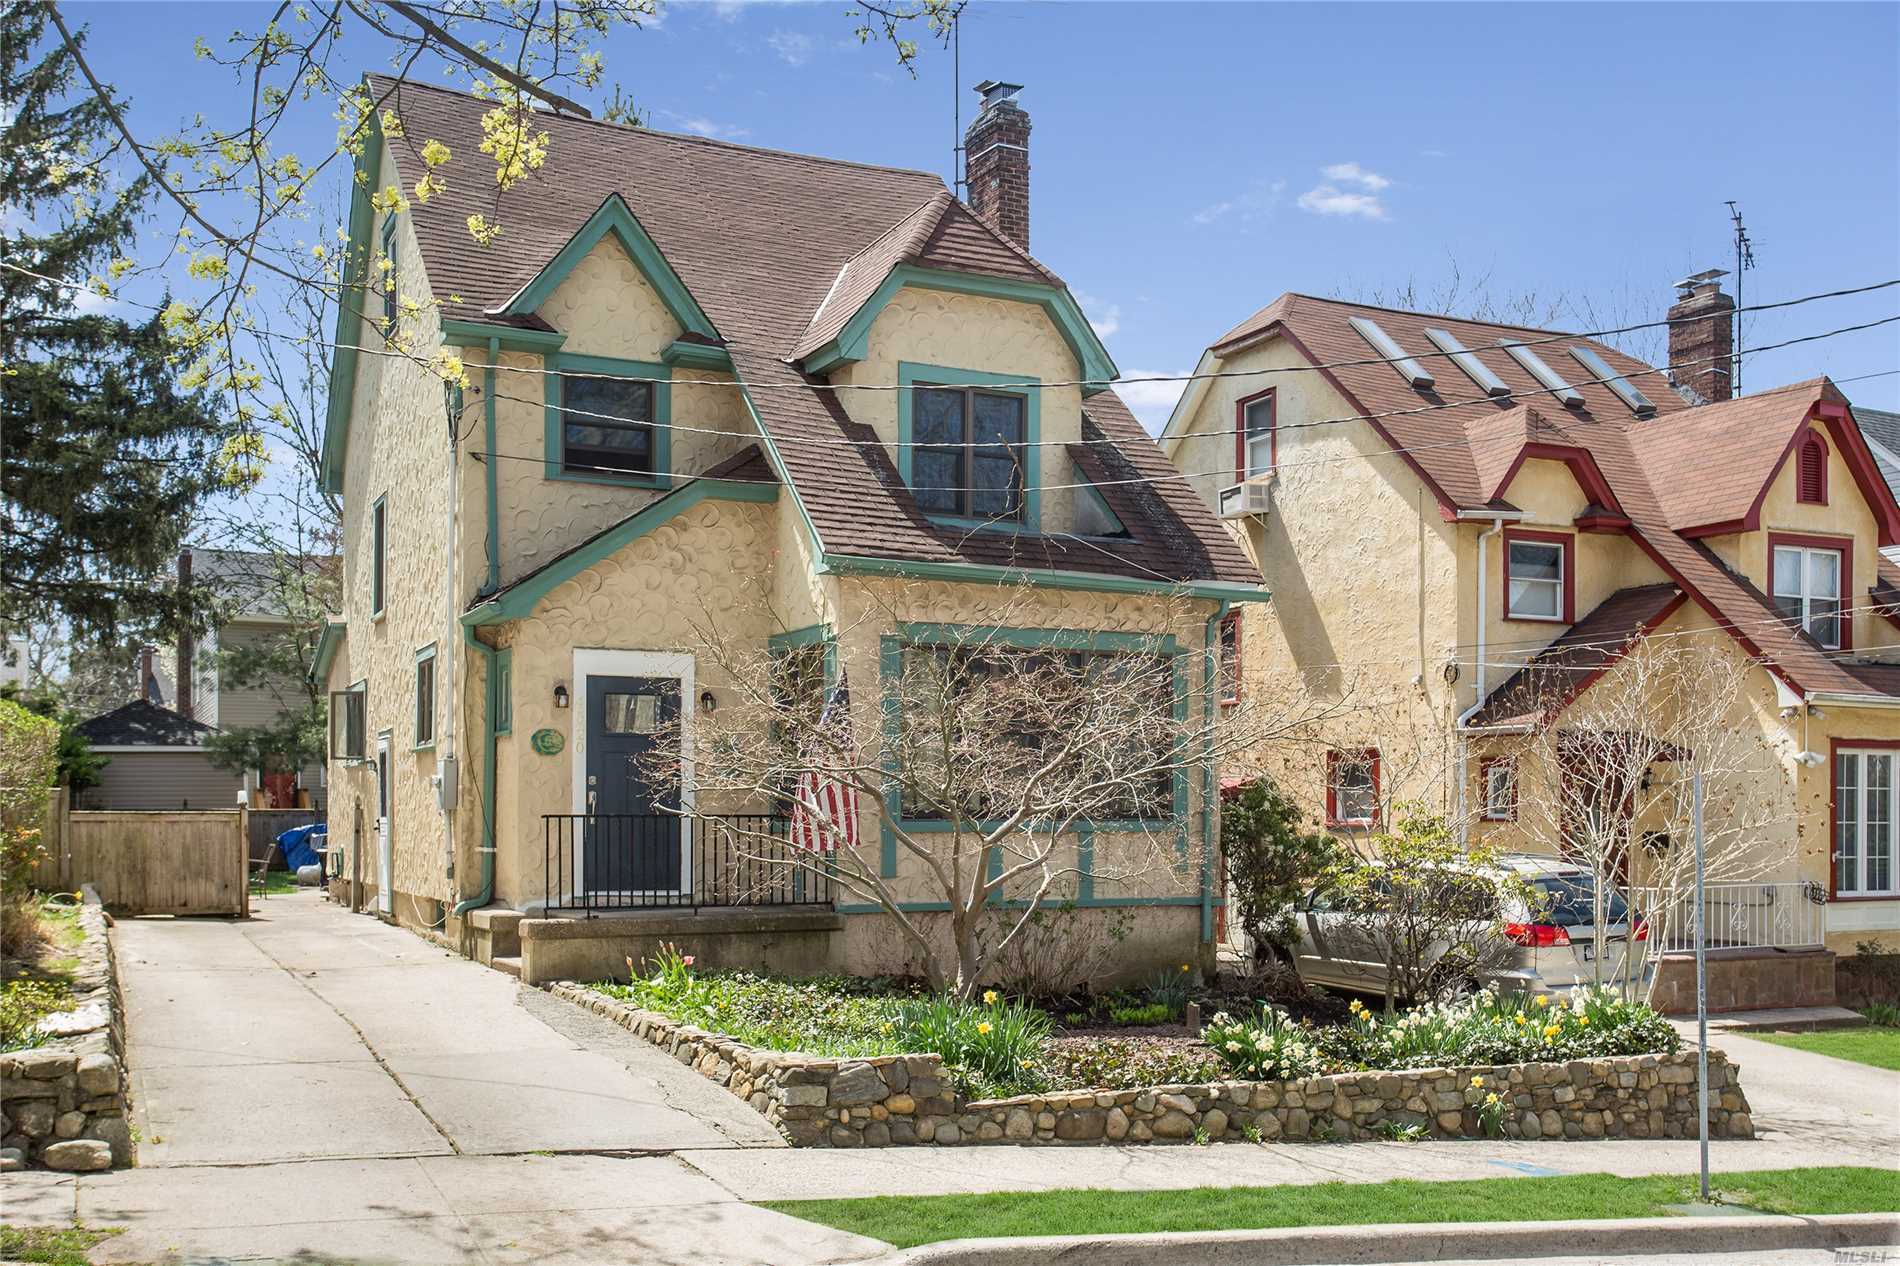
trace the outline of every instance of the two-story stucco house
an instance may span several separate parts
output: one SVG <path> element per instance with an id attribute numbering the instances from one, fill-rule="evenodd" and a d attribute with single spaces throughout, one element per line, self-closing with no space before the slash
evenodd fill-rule
<path id="1" fill-rule="evenodd" d="M 1900 514 L 1846 398 L 1825 378 L 1727 399 L 1730 301 L 1708 275 L 1690 281 L 1671 313 L 1670 359 L 1679 381 L 1593 338 L 1285 294 L 1209 346 L 1162 437 L 1165 449 L 1257 562 L 1275 595 L 1271 606 L 1245 608 L 1227 634 L 1242 646 L 1244 692 L 1294 672 L 1326 689 L 1362 688 L 1375 707 L 1341 715 L 1329 748 L 1266 766 L 1320 818 L 1338 830 L 1363 830 L 1397 799 L 1420 799 L 1509 848 L 1551 853 L 1561 845 L 1518 822 L 1511 736 L 1539 729 L 1562 735 L 1562 716 L 1643 639 L 1689 638 L 1726 647 L 1754 665 L 1733 724 L 1758 732 L 1771 765 L 1753 794 L 1782 807 L 1757 842 L 1777 859 L 1759 878 L 1809 884 L 1802 899 L 1825 898 L 1825 944 L 1835 951 L 1900 927 L 1900 830 L 1892 813 L 1900 732 L 1900 633 L 1889 615 L 1896 571 L 1881 553 L 1900 539 Z M 1418 759 L 1422 736 L 1438 741 L 1431 757 Z"/>
<path id="2" fill-rule="evenodd" d="M 330 837 L 355 900 L 403 922 L 445 928 L 473 953 L 537 977 L 624 974 L 630 936 L 728 934 L 726 960 L 787 969 L 909 970 L 886 916 L 867 903 L 692 914 L 722 899 L 717 857 L 692 855 L 691 825 L 665 820 L 628 848 L 661 848 L 634 894 L 590 843 L 594 815 L 665 817 L 628 755 L 675 715 L 683 728 L 731 696 L 731 682 L 695 651 L 695 622 L 709 619 L 773 648 L 823 644 L 847 681 L 855 731 L 876 742 L 893 644 L 929 644 L 955 627 L 986 622 L 1004 590 L 1032 595 L 1012 605 L 1013 641 L 1111 650 L 1135 638 L 1180 659 L 1178 677 L 1211 672 L 1218 619 L 1234 604 L 1266 600 L 1255 569 L 1115 396 L 1111 360 L 1063 282 L 1028 253 L 1028 120 L 1008 85 L 991 85 L 969 138 L 971 207 L 933 175 L 547 115 L 548 170 L 507 190 L 453 187 L 397 215 L 375 211 L 367 191 L 414 186 L 426 140 L 475 154 L 488 102 L 432 87 L 373 78 L 370 90 L 404 126 L 365 145 L 351 217 L 351 296 L 342 314 L 325 447 L 326 479 L 345 504 L 344 601 L 316 662 L 333 692 Z M 1085 920 L 1132 908 L 1128 969 L 1189 960 L 1211 943 L 1217 900 L 1203 843 L 1216 830 L 1211 768 L 1182 779 L 1176 804 L 1193 867 L 1122 886 L 1089 882 L 1089 841 L 1076 840 L 1076 905 Z M 426 362 L 444 347 L 463 359 L 467 388 L 451 391 Z M 410 347 L 386 348 L 377 322 L 386 300 Z M 476 245 L 465 223 L 477 212 L 503 228 L 493 245 Z M 902 888 L 915 861 L 886 850 L 879 865 Z M 394 290 L 362 279 L 385 258 Z M 936 916 L 918 886 L 917 917 Z"/>

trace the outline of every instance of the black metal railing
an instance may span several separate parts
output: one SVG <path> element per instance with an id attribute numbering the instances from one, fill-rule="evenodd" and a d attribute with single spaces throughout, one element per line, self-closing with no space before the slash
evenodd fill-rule
<path id="1" fill-rule="evenodd" d="M 788 819 L 766 814 L 689 817 L 658 815 L 544 815 L 545 902 L 547 910 L 593 913 L 659 908 L 830 906 L 836 885 L 817 855 L 790 844 Z"/>

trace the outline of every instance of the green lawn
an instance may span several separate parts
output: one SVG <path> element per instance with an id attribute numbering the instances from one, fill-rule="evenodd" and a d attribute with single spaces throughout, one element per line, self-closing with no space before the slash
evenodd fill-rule
<path id="1" fill-rule="evenodd" d="M 1362 1184 L 1332 1182 L 1305 1186 L 1194 1189 L 1145 1192 L 1086 1190 L 946 1196 L 763 1202 L 767 1208 L 904 1247 L 962 1238 L 1138 1233 L 1428 1222 L 1558 1220 L 1666 1216 L 1666 1206 L 1694 1199 L 1693 1176 L 1626 1178 L 1601 1173 L 1543 1178 L 1502 1178 L 1438 1183 L 1407 1180 Z M 1812 1214 L 1900 1210 L 1900 1173 L 1872 1168 L 1838 1167 L 1715 1174 L 1711 1182 L 1723 1201 L 1767 1212 Z"/>
<path id="2" fill-rule="evenodd" d="M 1748 1033 L 1746 1037 L 1889 1070 L 1900 1070 L 1900 1028 L 1874 1024 L 1862 1027 L 1824 1030 L 1800 1033 Z"/>
<path id="3" fill-rule="evenodd" d="M 45 1228 L 17 1228 L 0 1225 L 0 1260 L 47 1264 L 51 1266 L 87 1266 L 89 1249 L 118 1231 L 97 1231 L 76 1227 L 63 1229 Z"/>

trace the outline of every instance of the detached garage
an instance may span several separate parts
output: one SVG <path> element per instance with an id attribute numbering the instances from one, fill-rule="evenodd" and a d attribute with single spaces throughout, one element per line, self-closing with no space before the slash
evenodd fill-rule
<path id="1" fill-rule="evenodd" d="M 139 700 L 87 720 L 75 728 L 107 762 L 101 772 L 99 784 L 78 793 L 74 808 L 90 810 L 132 810 L 141 811 L 231 809 L 241 803 L 242 775 L 213 766 L 202 745 L 214 729 L 155 703 Z"/>

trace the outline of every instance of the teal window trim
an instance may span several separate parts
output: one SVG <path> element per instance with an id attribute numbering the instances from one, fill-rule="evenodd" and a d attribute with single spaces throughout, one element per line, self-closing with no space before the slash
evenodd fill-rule
<path id="1" fill-rule="evenodd" d="M 912 455 L 914 450 L 914 388 L 919 385 L 995 388 L 999 394 L 1021 395 L 1025 401 L 1025 441 L 1022 453 L 1023 504 L 1021 521 L 995 521 L 981 518 L 925 513 L 930 522 L 973 530 L 1036 534 L 1040 531 L 1041 485 L 1040 412 L 1041 392 L 1040 379 L 1024 375 L 1012 375 L 910 362 L 900 362 L 898 404 L 898 470 L 907 488 L 914 486 Z"/>
<path id="2" fill-rule="evenodd" d="M 440 670 L 436 644 L 432 642 L 415 650 L 415 663 L 414 706 L 412 720 L 414 739 L 412 750 L 418 751 L 431 750 L 436 746 L 437 706 L 440 695 L 438 676 Z M 427 721 L 430 727 L 426 740 L 420 732 L 424 715 L 421 682 L 422 666 L 426 663 L 430 665 Z"/>
<path id="3" fill-rule="evenodd" d="M 770 635 L 767 640 L 768 653 L 774 657 L 794 649 L 820 644 L 824 645 L 824 664 L 827 686 L 836 681 L 838 674 L 838 648 L 834 633 L 829 624 L 821 623 Z"/>
<path id="4" fill-rule="evenodd" d="M 344 623 L 326 618 L 313 651 L 312 664 L 306 679 L 320 687 L 326 687 L 337 652 L 345 642 L 347 627 Z"/>
<path id="5" fill-rule="evenodd" d="M 358 356 L 357 346 L 366 312 L 362 310 L 368 294 L 369 244 L 374 226 L 374 212 L 368 191 L 379 181 L 384 140 L 379 113 L 372 113 L 364 140 L 353 166 L 346 246 L 334 328 L 333 351 L 319 471 L 323 490 L 341 496 L 352 415 Z"/>
<path id="6" fill-rule="evenodd" d="M 494 342 L 503 350 L 539 354 L 559 349 L 565 343 L 566 333 L 559 331 L 545 331 L 489 324 L 481 322 L 449 318 L 441 322 L 444 341 L 454 346 L 482 349 Z"/>
<path id="7" fill-rule="evenodd" d="M 545 377 L 544 402 L 546 413 L 544 444 L 544 476 L 549 479 L 649 489 L 671 488 L 671 369 L 666 364 L 557 352 L 544 355 L 544 366 L 554 372 Z M 564 466 L 565 423 L 562 373 L 647 380 L 652 384 L 651 448 L 654 470 L 652 475 L 568 471 Z"/>
<path id="8" fill-rule="evenodd" d="M 662 354 L 662 360 L 670 366 L 703 370 L 733 372 L 734 366 L 729 352 L 724 347 L 676 339 Z"/>
<path id="9" fill-rule="evenodd" d="M 880 764 L 884 772 L 886 801 L 902 806 L 901 790 L 895 777 L 902 709 L 896 691 L 904 649 L 916 646 L 1001 645 L 1025 649 L 1068 650 L 1157 655 L 1169 661 L 1172 679 L 1172 711 L 1177 728 L 1184 726 L 1189 710 L 1187 679 L 1189 653 L 1182 650 L 1175 635 L 1065 629 L 1010 628 L 908 621 L 880 639 L 880 696 L 884 726 L 884 746 Z M 1063 832 L 1078 835 L 1078 868 L 1081 882 L 1092 895 L 1093 875 L 1080 861 L 1084 847 L 1092 861 L 1094 834 L 1149 832 L 1159 827 L 1174 827 L 1177 858 L 1186 858 L 1189 852 L 1190 774 L 1184 763 L 1171 775 L 1172 799 L 1169 817 L 1079 821 Z M 880 822 L 880 877 L 889 879 L 897 875 L 897 840 L 889 825 Z M 903 831 L 917 835 L 952 833 L 956 825 L 943 820 L 900 818 Z M 1158 898 L 1109 899 L 1111 903 L 1154 904 Z M 994 853 L 987 859 L 991 877 L 999 873 L 1000 853 Z M 992 830 L 998 822 L 965 823 L 966 830 Z M 1028 823 L 1028 830 L 1049 829 L 1049 823 Z M 1199 904 L 1197 896 L 1179 903 Z"/>
<path id="10" fill-rule="evenodd" d="M 512 732 L 513 687 L 512 674 L 512 648 L 497 651 L 493 658 L 493 670 L 491 678 L 491 702 L 492 732 L 496 735 L 506 735 Z"/>
<path id="11" fill-rule="evenodd" d="M 387 493 L 378 496 L 372 503 L 370 515 L 371 555 L 370 600 L 371 620 L 382 620 L 386 610 L 388 581 L 387 570 L 387 548 L 388 534 Z"/>

